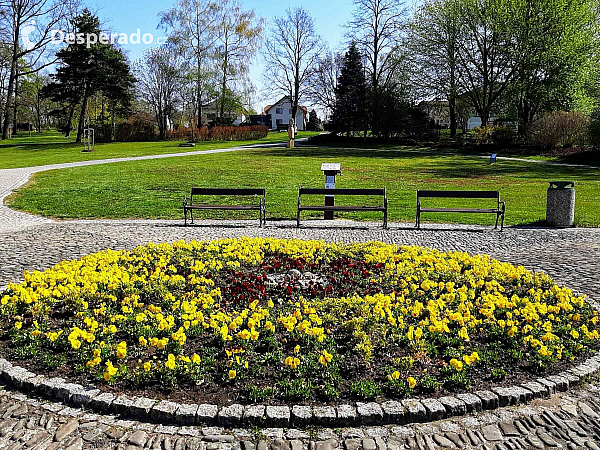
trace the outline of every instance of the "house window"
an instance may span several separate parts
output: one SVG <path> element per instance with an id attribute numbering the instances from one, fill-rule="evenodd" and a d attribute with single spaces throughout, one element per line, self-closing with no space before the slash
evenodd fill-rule
<path id="1" fill-rule="evenodd" d="M 282 114 L 282 108 L 276 108 L 276 114 Z"/>
<path id="2" fill-rule="evenodd" d="M 292 110 L 290 107 L 289 112 L 289 114 L 292 114 Z"/>
<path id="3" fill-rule="evenodd" d="M 282 119 L 276 119 L 276 125 L 282 124 Z"/>

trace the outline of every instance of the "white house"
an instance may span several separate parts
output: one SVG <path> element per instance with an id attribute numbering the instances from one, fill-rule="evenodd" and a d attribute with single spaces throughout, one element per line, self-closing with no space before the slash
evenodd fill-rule
<path id="1" fill-rule="evenodd" d="M 291 102 L 286 95 L 273 105 L 269 105 L 264 108 L 263 113 L 266 115 L 271 114 L 271 129 L 277 129 L 279 125 L 285 125 L 289 124 L 292 117 L 292 109 Z M 303 106 L 299 106 L 295 119 L 297 130 L 301 131 L 305 130 L 308 119 L 308 112 L 307 108 Z"/>

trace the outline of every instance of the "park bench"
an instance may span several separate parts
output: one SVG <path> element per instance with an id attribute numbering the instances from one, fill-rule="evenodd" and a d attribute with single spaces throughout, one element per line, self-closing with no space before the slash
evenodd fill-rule
<path id="1" fill-rule="evenodd" d="M 350 211 L 368 211 L 383 212 L 383 227 L 387 229 L 387 211 L 388 203 L 385 188 L 381 189 L 363 189 L 345 188 L 337 189 L 315 188 L 305 188 L 299 187 L 297 217 L 297 227 L 300 227 L 300 217 L 301 211 L 337 211 L 341 212 Z M 301 202 L 302 195 L 323 195 L 346 196 L 379 196 L 383 197 L 383 205 L 379 206 L 358 206 L 314 205 L 303 205 Z"/>
<path id="2" fill-rule="evenodd" d="M 191 222 L 193 225 L 193 210 L 234 210 L 245 211 L 254 210 L 259 211 L 259 226 L 266 225 L 266 189 L 262 188 L 205 188 L 191 187 L 190 198 L 183 198 L 184 223 L 187 225 L 187 213 L 190 212 Z M 235 205 L 194 203 L 194 196 L 233 196 L 258 197 L 258 203 L 248 204 L 233 204 Z"/>
<path id="3" fill-rule="evenodd" d="M 500 200 L 500 195 L 499 191 L 452 191 L 430 190 L 417 190 L 416 223 L 416 227 L 420 229 L 421 219 L 421 213 L 426 212 L 441 212 L 464 213 L 487 213 L 496 215 L 495 230 L 498 226 L 498 222 L 501 216 L 501 230 L 503 229 L 505 210 L 505 202 Z M 449 198 L 472 199 L 496 199 L 496 208 L 457 208 L 429 207 L 425 208 L 421 206 L 421 198 Z"/>

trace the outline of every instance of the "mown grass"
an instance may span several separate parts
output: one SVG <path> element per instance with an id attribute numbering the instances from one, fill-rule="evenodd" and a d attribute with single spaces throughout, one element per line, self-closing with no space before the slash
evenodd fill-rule
<path id="1" fill-rule="evenodd" d="M 127 162 L 38 173 L 30 185 L 21 189 L 7 201 L 12 207 L 42 215 L 61 218 L 182 218 L 181 203 L 191 186 L 216 187 L 267 187 L 267 219 L 295 219 L 298 186 L 322 187 L 324 180 L 320 168 L 321 162 L 341 162 L 343 175 L 337 179 L 337 187 L 387 187 L 390 221 L 414 221 L 416 189 L 465 189 L 500 190 L 502 199 L 507 202 L 506 223 L 510 225 L 536 224 L 545 219 L 546 189 L 550 180 L 574 180 L 577 189 L 576 224 L 580 226 L 600 226 L 600 170 L 581 167 L 567 167 L 517 161 L 502 161 L 490 166 L 483 158 L 413 153 L 397 150 L 357 150 L 322 148 L 271 148 L 246 150 L 232 153 L 192 156 L 170 159 Z M 493 215 L 463 214 L 423 214 L 423 221 L 459 223 L 493 224 Z M 196 217 L 215 218 L 239 218 L 256 216 L 237 212 L 202 212 Z M 361 220 L 381 220 L 381 214 L 349 213 L 340 217 Z M 337 198 L 338 204 L 351 203 L 364 204 L 364 199 Z M 483 206 L 487 202 L 459 200 L 461 206 Z M 307 202 L 323 202 L 322 198 L 307 198 Z M 444 200 L 444 205 L 459 204 Z M 433 198 L 429 205 L 439 204 Z M 223 199 L 231 203 L 235 199 Z"/>
<path id="2" fill-rule="evenodd" d="M 180 141 L 138 142 L 125 142 L 101 144 L 96 144 L 95 152 L 82 152 L 84 147 L 82 143 L 74 143 L 74 133 L 71 138 L 65 138 L 62 134 L 55 131 L 51 131 L 38 134 L 33 132 L 30 138 L 28 132 L 22 132 L 12 140 L 0 141 L 0 168 L 14 168 L 102 159 L 195 151 L 219 148 L 229 148 L 244 145 L 279 142 L 287 140 L 287 133 L 272 132 L 264 139 L 249 141 L 224 141 L 198 142 L 194 148 L 178 148 Z M 317 134 L 313 132 L 300 132 L 298 137 L 302 138 Z"/>

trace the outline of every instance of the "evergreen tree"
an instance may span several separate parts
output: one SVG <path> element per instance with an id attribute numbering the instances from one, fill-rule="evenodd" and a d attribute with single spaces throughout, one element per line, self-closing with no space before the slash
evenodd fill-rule
<path id="1" fill-rule="evenodd" d="M 135 79 L 131 74 L 127 61 L 121 50 L 109 43 L 103 43 L 99 42 L 102 35 L 98 18 L 85 9 L 82 14 L 72 20 L 72 24 L 77 34 L 81 34 L 85 39 L 70 41 L 67 47 L 56 53 L 60 63 L 56 73 L 52 75 L 54 82 L 49 85 L 46 90 L 52 100 L 63 104 L 67 119 L 66 130 L 68 134 L 75 109 L 79 106 L 79 121 L 76 141 L 80 143 L 85 125 L 85 117 L 88 101 L 95 93 L 102 92 L 110 101 L 113 114 L 118 110 L 127 109 L 132 97 L 132 89 Z M 86 36 L 96 36 L 96 43 L 87 42 Z"/>
<path id="2" fill-rule="evenodd" d="M 317 111 L 313 109 L 313 110 L 310 111 L 309 116 L 309 120 L 307 126 L 307 130 L 310 131 L 320 131 L 323 129 L 322 126 L 322 122 L 320 118 L 318 116 Z"/>
<path id="3" fill-rule="evenodd" d="M 344 57 L 335 91 L 336 99 L 331 121 L 331 127 L 334 132 L 339 133 L 343 133 L 353 136 L 362 131 L 366 136 L 367 128 L 367 88 L 364 68 L 362 62 L 362 57 L 353 41 Z"/>

